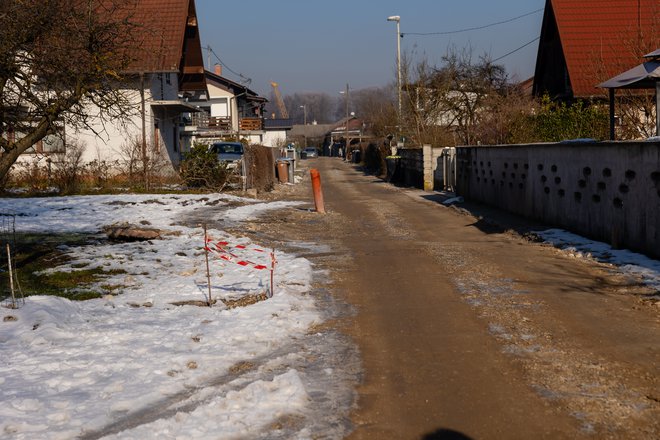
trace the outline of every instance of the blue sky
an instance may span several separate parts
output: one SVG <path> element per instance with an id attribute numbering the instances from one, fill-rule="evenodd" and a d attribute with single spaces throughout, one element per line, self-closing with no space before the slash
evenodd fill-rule
<path id="1" fill-rule="evenodd" d="M 345 88 L 347 82 L 353 90 L 394 83 L 396 76 L 396 24 L 385 20 L 390 15 L 401 15 L 401 33 L 445 32 L 480 26 L 509 19 L 543 8 L 546 0 L 410 0 L 406 1 L 380 0 L 343 0 L 325 1 L 303 0 L 253 0 L 246 2 L 215 0 L 196 0 L 197 11 L 203 48 L 209 45 L 225 65 L 223 75 L 234 80 L 241 80 L 227 68 L 252 79 L 250 88 L 265 96 L 269 96 L 271 80 L 279 83 L 282 94 L 301 92 L 323 92 L 334 94 Z M 487 53 L 495 59 L 538 37 L 543 13 L 539 12 L 515 21 L 486 29 L 449 35 L 420 36 L 406 35 L 401 41 L 401 51 L 411 57 L 423 57 L 438 65 L 450 44 L 458 48 L 472 46 L 475 57 Z M 501 60 L 510 75 L 522 80 L 533 75 L 538 43 L 534 42 L 525 48 Z M 218 61 L 211 55 L 211 64 Z"/>

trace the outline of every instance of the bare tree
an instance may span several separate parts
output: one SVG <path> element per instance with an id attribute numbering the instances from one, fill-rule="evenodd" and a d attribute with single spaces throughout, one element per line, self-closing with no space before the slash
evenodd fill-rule
<path id="1" fill-rule="evenodd" d="M 592 73 L 596 83 L 604 82 L 612 76 L 634 67 L 635 63 L 642 63 L 644 55 L 660 48 L 660 4 L 652 6 L 651 10 L 646 10 L 639 27 L 628 28 L 615 38 L 616 44 L 610 43 L 607 50 L 594 51 L 591 56 Z M 655 90 L 618 89 L 616 93 L 616 110 L 619 120 L 617 137 L 623 140 L 645 138 L 655 135 L 656 123 Z M 615 62 L 603 58 L 604 52 L 617 53 L 624 51 L 622 56 L 615 58 Z M 606 99 L 607 91 L 602 89 L 602 98 Z"/>
<path id="2" fill-rule="evenodd" d="M 397 119 L 397 112 L 395 100 L 392 87 L 386 86 L 386 87 L 362 89 L 351 92 L 350 98 L 357 116 L 365 122 L 372 134 L 378 137 L 385 137 L 392 134 L 396 131 Z M 342 111 L 342 118 L 345 113 L 345 105 L 342 99 L 341 105 Z"/>
<path id="3" fill-rule="evenodd" d="M 492 94 L 486 97 L 474 135 L 477 143 L 489 145 L 534 142 L 540 139 L 534 131 L 534 116 L 538 114 L 539 103 L 530 96 L 525 94 L 518 85 L 510 85 L 505 92 Z"/>
<path id="4" fill-rule="evenodd" d="M 333 99 L 328 93 L 307 92 L 303 93 L 296 93 L 292 95 L 288 95 L 283 98 L 290 115 L 296 124 L 303 124 L 305 120 L 305 113 L 307 122 L 317 121 L 319 123 L 327 123 L 334 122 L 334 111 L 336 99 Z"/>
<path id="5" fill-rule="evenodd" d="M 405 99 L 403 112 L 404 124 L 413 130 L 415 139 L 420 143 L 443 144 L 463 144 L 468 145 L 477 143 L 477 130 L 488 103 L 494 96 L 506 94 L 509 88 L 508 77 L 503 66 L 491 63 L 487 56 L 480 57 L 478 61 L 474 61 L 471 48 L 460 50 L 452 49 L 442 58 L 443 64 L 439 67 L 433 66 L 424 60 L 413 66 L 407 61 L 403 63 Z"/>
<path id="6" fill-rule="evenodd" d="M 0 0 L 0 178 L 4 177 L 20 155 L 46 136 L 58 132 L 64 124 L 93 129 L 92 124 L 125 116 L 129 108 L 127 97 L 117 85 L 123 81 L 121 74 L 128 67 L 136 52 L 135 31 L 137 27 L 130 18 L 137 0 Z"/>

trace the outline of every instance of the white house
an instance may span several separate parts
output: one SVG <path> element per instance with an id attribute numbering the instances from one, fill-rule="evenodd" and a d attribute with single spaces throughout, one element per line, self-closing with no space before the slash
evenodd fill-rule
<path id="1" fill-rule="evenodd" d="M 205 79 L 208 91 L 208 95 L 188 100 L 188 104 L 198 110 L 184 115 L 185 126 L 182 135 L 187 146 L 196 141 L 207 143 L 229 137 L 244 139 L 251 144 L 264 144 L 266 132 L 264 128 L 263 117 L 264 107 L 267 100 L 247 87 L 222 76 L 221 66 L 215 65 L 215 72 L 205 71 Z"/>
<path id="2" fill-rule="evenodd" d="M 83 163 L 97 160 L 112 163 L 147 157 L 152 162 L 157 158 L 166 162 L 170 169 L 178 164 L 182 156 L 182 115 L 198 110 L 185 102 L 205 99 L 208 95 L 204 74 L 203 58 L 194 0 L 142 0 L 136 3 L 136 9 L 132 19 L 143 24 L 142 47 L 136 50 L 135 60 L 122 75 L 122 83 L 117 85 L 132 102 L 130 116 L 127 120 L 104 121 L 96 120 L 87 130 L 64 126 L 64 137 L 49 136 L 21 157 L 21 161 L 45 163 L 52 152 L 60 152 L 75 143 L 84 148 L 82 157 Z M 95 114 L 92 107 L 90 113 Z"/>

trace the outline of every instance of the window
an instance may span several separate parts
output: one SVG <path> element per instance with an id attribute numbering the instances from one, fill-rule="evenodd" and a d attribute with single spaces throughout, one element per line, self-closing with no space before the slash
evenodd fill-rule
<path id="1" fill-rule="evenodd" d="M 23 154 L 46 154 L 61 153 L 65 152 L 66 148 L 64 127 L 60 127 L 57 133 L 48 135 L 26 150 Z M 9 139 L 13 141 L 22 138 L 25 134 L 18 132 L 10 132 Z"/>
<path id="2" fill-rule="evenodd" d="M 42 139 L 41 144 L 41 153 L 53 153 L 64 152 L 65 150 L 64 134 L 62 129 L 62 133 L 48 135 Z M 39 146 L 36 150 L 39 151 Z"/>

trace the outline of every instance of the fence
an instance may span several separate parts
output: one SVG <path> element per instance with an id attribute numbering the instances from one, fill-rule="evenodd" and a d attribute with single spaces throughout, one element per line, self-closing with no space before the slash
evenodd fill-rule
<path id="1" fill-rule="evenodd" d="M 23 294 L 21 290 L 19 281 L 16 275 L 15 253 L 16 251 L 16 214 L 8 212 L 0 214 L 0 273 L 2 276 L 2 282 L 0 282 L 0 299 L 5 306 L 13 308 L 19 307 L 23 301 Z"/>
<path id="2" fill-rule="evenodd" d="M 400 150 L 403 183 L 430 190 L 451 189 L 466 199 L 477 201 L 554 226 L 561 227 L 597 240 L 639 251 L 660 258 L 660 142 L 568 142 L 558 143 L 500 146 L 484 146 L 449 148 L 433 148 L 427 145 L 422 148 Z"/>
<path id="3" fill-rule="evenodd" d="M 456 148 L 450 147 L 433 147 L 429 145 L 425 145 L 421 148 L 412 148 L 400 149 L 396 152 L 400 157 L 400 165 L 402 169 L 400 173 L 401 178 L 401 182 L 405 185 L 418 187 L 427 190 L 446 190 L 453 191 L 456 186 Z"/>
<path id="4" fill-rule="evenodd" d="M 660 143 L 642 142 L 566 143 L 487 147 L 457 147 L 457 181 L 456 192 L 467 199 L 479 201 L 533 219 L 569 230 L 613 245 L 643 252 L 654 257 L 660 257 Z"/>

